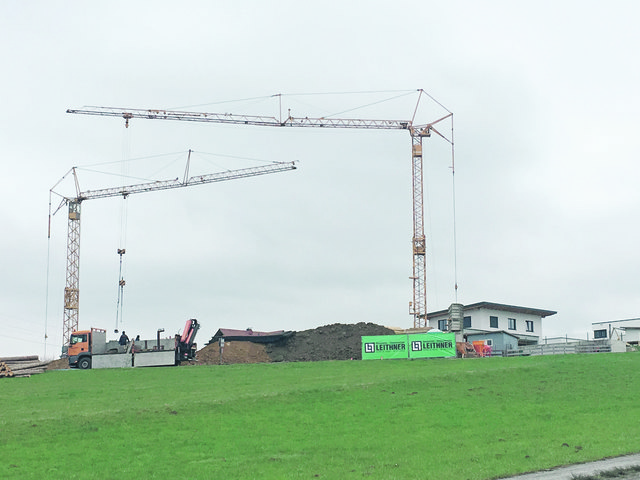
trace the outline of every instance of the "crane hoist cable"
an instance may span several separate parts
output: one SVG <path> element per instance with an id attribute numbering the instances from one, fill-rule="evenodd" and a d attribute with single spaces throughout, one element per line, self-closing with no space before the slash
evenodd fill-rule
<path id="1" fill-rule="evenodd" d="M 120 211 L 120 221 L 119 230 L 120 236 L 118 244 L 117 253 L 119 257 L 118 292 L 117 296 L 115 325 L 114 332 L 118 334 L 119 328 L 124 322 L 123 318 L 124 288 L 126 284 L 123 273 L 123 256 L 126 251 L 127 225 L 128 215 L 128 195 L 123 195 L 121 200 Z M 127 179 L 130 175 L 130 164 L 131 136 L 129 126 L 130 125 L 126 124 L 123 134 L 121 170 L 121 188 L 125 188 Z"/>
<path id="2" fill-rule="evenodd" d="M 451 139 L 450 143 L 451 147 L 451 160 L 452 182 L 452 198 L 453 220 L 453 244 L 454 266 L 454 291 L 455 303 L 458 303 L 458 287 L 457 254 L 457 239 L 456 216 L 456 199 L 455 176 L 455 161 L 454 136 L 453 115 L 451 118 Z"/>
<path id="3" fill-rule="evenodd" d="M 121 249 L 119 248 L 117 251 L 120 259 L 119 264 L 120 264 L 119 269 L 118 294 L 117 298 L 116 311 L 116 317 L 114 333 L 118 333 L 118 321 L 123 322 L 122 318 L 124 287 L 126 283 L 122 274 L 123 256 L 126 252 L 125 248 Z"/>
<path id="4" fill-rule="evenodd" d="M 43 360 L 47 358 L 46 354 L 48 335 L 48 320 L 49 298 L 50 263 L 51 228 L 52 204 L 52 193 L 50 190 L 49 195 L 49 209 L 47 239 L 47 264 L 46 271 L 45 304 L 44 327 L 44 345 Z"/>

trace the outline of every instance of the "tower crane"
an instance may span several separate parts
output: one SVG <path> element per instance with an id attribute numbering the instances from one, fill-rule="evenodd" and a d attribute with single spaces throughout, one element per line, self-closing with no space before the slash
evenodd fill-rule
<path id="1" fill-rule="evenodd" d="M 66 282 L 64 292 L 63 345 L 68 345 L 71 333 L 78 329 L 79 319 L 79 275 L 81 203 L 87 200 L 121 196 L 125 198 L 133 194 L 186 187 L 287 171 L 296 169 L 295 162 L 277 162 L 267 165 L 188 177 L 190 149 L 184 178 L 142 183 L 103 189 L 81 191 L 75 166 L 63 178 L 71 173 L 75 182 L 76 196 L 70 197 L 61 195 L 54 190 L 61 180 L 49 191 L 63 198 L 54 213 L 49 215 L 49 237 L 51 216 L 58 212 L 63 206 L 68 205 L 68 223 L 66 273 Z"/>
<path id="2" fill-rule="evenodd" d="M 271 116 L 241 115 L 226 113 L 212 113 L 151 109 L 129 109 L 113 107 L 87 107 L 83 109 L 68 109 L 66 113 L 101 116 L 120 117 L 125 119 L 125 125 L 129 126 L 129 121 L 134 118 L 164 120 L 218 123 L 222 124 L 285 127 L 397 130 L 405 130 L 409 132 L 411 139 L 413 214 L 413 235 L 412 239 L 413 259 L 413 270 L 411 278 L 413 282 L 413 301 L 409 303 L 409 312 L 414 318 L 414 327 L 418 328 L 427 326 L 426 285 L 426 240 L 424 232 L 423 175 L 423 152 L 422 148 L 423 138 L 430 137 L 432 131 L 453 145 L 453 139 L 448 139 L 433 126 L 452 116 L 451 112 L 441 118 L 427 124 L 414 124 L 414 118 L 405 120 L 377 120 L 373 119 L 293 117 L 290 110 L 286 118 L 278 118 Z M 424 91 L 420 89 L 419 101 Z"/>

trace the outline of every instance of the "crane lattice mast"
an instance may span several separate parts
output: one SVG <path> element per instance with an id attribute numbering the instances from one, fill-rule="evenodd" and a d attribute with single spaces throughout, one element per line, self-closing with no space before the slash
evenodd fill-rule
<path id="1" fill-rule="evenodd" d="M 422 138 L 430 136 L 433 131 L 449 142 L 447 138 L 434 128 L 435 124 L 452 116 L 450 112 L 442 118 L 426 124 L 415 125 L 413 120 L 385 120 L 342 118 L 325 118 L 295 117 L 290 114 L 282 120 L 272 116 L 263 116 L 164 110 L 154 109 L 131 109 L 112 107 L 88 107 L 84 109 L 68 109 L 66 113 L 102 116 L 107 116 L 124 118 L 127 126 L 130 120 L 135 118 L 146 119 L 203 122 L 242 125 L 286 127 L 397 130 L 409 130 L 412 142 L 413 236 L 412 240 L 413 252 L 413 300 L 410 304 L 410 313 L 414 318 L 414 327 L 419 328 L 427 326 L 426 283 L 426 239 L 424 231 L 423 180 Z"/>
<path id="2" fill-rule="evenodd" d="M 75 167 L 70 170 L 74 178 L 76 189 L 76 197 L 66 197 L 58 194 L 51 188 L 51 192 L 63 198 L 54 214 L 65 205 L 68 205 L 68 222 L 66 280 L 64 295 L 63 345 L 68 345 L 72 331 L 78 330 L 79 320 L 79 281 L 81 206 L 82 202 L 93 199 L 122 196 L 127 197 L 132 194 L 179 188 L 275 173 L 296 169 L 295 162 L 277 162 L 267 165 L 194 176 L 181 180 L 177 178 L 169 180 L 149 182 L 104 189 L 80 191 L 77 175 Z"/>

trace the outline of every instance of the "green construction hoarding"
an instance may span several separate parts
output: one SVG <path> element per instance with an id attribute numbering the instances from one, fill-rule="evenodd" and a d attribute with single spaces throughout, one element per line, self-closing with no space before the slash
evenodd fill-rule
<path id="1" fill-rule="evenodd" d="M 408 354 L 407 335 L 385 335 L 383 336 L 362 336 L 362 359 L 385 359 L 408 358 Z"/>
<path id="2" fill-rule="evenodd" d="M 403 334 L 379 336 L 362 336 L 362 359 L 402 359 L 452 357 L 456 356 L 455 333 L 434 332 L 430 333 Z"/>
<path id="3" fill-rule="evenodd" d="M 456 352 L 455 333 L 433 332 L 435 333 L 408 334 L 409 358 L 426 358 L 449 357 L 456 357 Z"/>

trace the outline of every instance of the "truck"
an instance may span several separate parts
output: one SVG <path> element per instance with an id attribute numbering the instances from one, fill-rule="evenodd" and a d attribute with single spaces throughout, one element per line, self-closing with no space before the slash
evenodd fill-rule
<path id="1" fill-rule="evenodd" d="M 106 329 L 94 328 L 72 332 L 67 350 L 69 367 L 82 369 L 157 366 L 164 366 L 177 365 L 182 361 L 195 359 L 197 346 L 194 341 L 201 324 L 195 319 L 191 319 L 186 322 L 183 333 L 167 338 L 159 338 L 164 329 L 158 329 L 156 339 L 142 340 L 138 338 L 123 345 L 115 340 L 106 341 Z"/>

